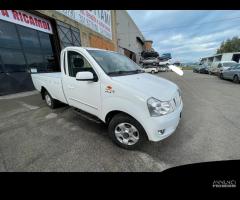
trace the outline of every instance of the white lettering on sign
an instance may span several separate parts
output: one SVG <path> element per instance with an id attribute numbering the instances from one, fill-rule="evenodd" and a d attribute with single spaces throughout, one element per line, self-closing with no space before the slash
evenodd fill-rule
<path id="1" fill-rule="evenodd" d="M 57 10 L 57 11 L 70 18 L 86 26 L 96 32 L 110 39 L 112 39 L 111 17 L 111 11 L 109 10 Z"/>
<path id="2" fill-rule="evenodd" d="M 0 19 L 11 22 L 17 24 L 34 29 L 45 32 L 51 34 L 52 34 L 52 28 L 50 22 L 47 20 L 31 14 L 24 11 L 14 10 L 0 10 Z"/>

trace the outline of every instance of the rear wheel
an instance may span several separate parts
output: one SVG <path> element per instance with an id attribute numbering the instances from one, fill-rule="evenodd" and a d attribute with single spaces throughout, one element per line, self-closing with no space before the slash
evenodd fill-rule
<path id="1" fill-rule="evenodd" d="M 153 74 L 156 72 L 153 70 L 150 72 Z"/>
<path id="2" fill-rule="evenodd" d="M 125 114 L 116 114 L 112 119 L 109 124 L 108 131 L 109 129 L 109 135 L 113 142 L 117 144 L 119 146 L 126 149 L 131 150 L 139 148 L 142 143 L 146 140 L 146 135 L 145 131 L 139 122 L 138 122 L 133 118 Z"/>
<path id="3" fill-rule="evenodd" d="M 233 82 L 235 83 L 239 83 L 239 79 L 237 75 L 236 74 L 233 78 Z"/>
<path id="4" fill-rule="evenodd" d="M 52 98 L 50 94 L 46 91 L 45 90 L 44 97 L 45 101 L 48 106 L 52 109 L 56 108 L 57 102 L 56 100 Z"/>

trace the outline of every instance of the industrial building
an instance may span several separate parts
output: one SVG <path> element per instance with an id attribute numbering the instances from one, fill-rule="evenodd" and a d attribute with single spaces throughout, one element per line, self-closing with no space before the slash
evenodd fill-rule
<path id="1" fill-rule="evenodd" d="M 127 12 L 128 11 L 122 10 L 117 10 L 116 12 L 117 42 L 117 48 L 118 52 L 123 54 L 127 56 L 137 63 L 139 63 L 141 55 L 141 53 L 144 49 L 144 42 L 145 40 L 143 35 L 137 26 Z"/>
<path id="2" fill-rule="evenodd" d="M 62 49 L 68 46 L 77 46 L 92 47 L 115 51 L 124 54 L 136 62 L 139 62 L 141 53 L 144 47 L 144 37 L 134 22 L 126 11 L 120 10 L 31 10 L 0 10 L 0 95 L 4 95 L 14 93 L 32 90 L 34 89 L 30 73 L 40 73 L 60 71 L 60 53 Z"/>
<path id="3" fill-rule="evenodd" d="M 106 49 L 115 51 L 117 50 L 116 27 L 116 11 L 110 10 L 33 10 L 29 11 L 17 10 L 0 10 L 0 95 L 32 90 L 34 89 L 30 74 L 32 72 L 45 72 L 60 71 L 59 58 L 61 49 L 67 46 L 85 46 Z"/>

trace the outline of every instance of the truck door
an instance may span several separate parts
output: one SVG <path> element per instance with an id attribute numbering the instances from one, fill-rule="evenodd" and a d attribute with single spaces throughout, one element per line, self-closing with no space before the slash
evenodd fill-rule
<path id="1" fill-rule="evenodd" d="M 98 79 L 96 82 L 90 81 L 82 81 L 76 80 L 76 76 L 77 72 L 84 71 L 89 71 L 93 73 L 93 76 L 97 77 L 97 75 L 95 71 L 91 65 L 85 57 L 78 52 L 70 50 L 68 51 L 67 52 L 67 57 L 65 54 L 65 69 L 66 73 L 63 77 L 63 87 L 65 95 L 69 104 L 70 105 L 92 114 L 96 116 L 99 116 L 100 108 L 100 82 Z"/>

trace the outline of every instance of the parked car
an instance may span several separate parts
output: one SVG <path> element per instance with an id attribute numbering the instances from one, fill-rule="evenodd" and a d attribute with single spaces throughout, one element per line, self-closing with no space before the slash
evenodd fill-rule
<path id="1" fill-rule="evenodd" d="M 171 64 L 169 60 L 165 61 L 161 61 L 159 62 L 159 66 L 167 66 Z"/>
<path id="2" fill-rule="evenodd" d="M 225 79 L 227 79 L 231 80 L 236 83 L 239 83 L 240 77 L 240 64 L 237 64 L 227 69 L 220 72 L 220 78 Z"/>
<path id="3" fill-rule="evenodd" d="M 164 53 L 160 55 L 159 60 L 162 62 L 170 60 L 172 58 L 171 53 Z"/>
<path id="4" fill-rule="evenodd" d="M 172 64 L 176 66 L 181 66 L 181 63 L 178 61 L 177 61 Z"/>
<path id="5" fill-rule="evenodd" d="M 159 68 L 149 65 L 150 66 L 146 65 L 148 66 L 143 66 L 143 68 L 142 68 L 145 72 L 155 74 L 153 73 L 158 73 L 159 70 L 157 69 Z"/>
<path id="6" fill-rule="evenodd" d="M 67 47 L 61 51 L 60 61 L 61 63 L 61 72 L 53 73 L 41 73 L 31 74 L 34 86 L 40 92 L 42 97 L 50 108 L 55 108 L 58 101 L 65 103 L 107 124 L 110 138 L 118 145 L 123 148 L 130 149 L 134 149 L 140 146 L 145 139 L 152 141 L 159 141 L 171 135 L 176 129 L 179 123 L 183 106 L 180 89 L 177 85 L 172 82 L 162 78 L 143 72 L 137 64 L 127 57 L 116 52 L 92 48 L 74 47 Z"/>
<path id="7" fill-rule="evenodd" d="M 200 65 L 199 69 L 199 73 L 206 74 L 210 73 L 209 72 L 209 66 L 205 64 L 201 65 Z"/>
<path id="8" fill-rule="evenodd" d="M 212 63 L 211 67 L 209 69 L 209 74 L 213 74 L 218 75 L 220 74 L 220 71 L 227 69 L 233 65 L 238 63 L 234 62 L 236 61 L 218 61 L 220 62 L 216 62 Z"/>
<path id="9" fill-rule="evenodd" d="M 146 65 L 151 65 L 155 66 L 159 65 L 159 59 L 155 57 L 146 57 L 148 58 L 141 59 L 140 62 L 143 66 Z"/>
<path id="10" fill-rule="evenodd" d="M 219 74 L 221 73 L 219 72 L 223 72 L 221 71 L 226 70 L 233 66 L 237 64 L 237 62 L 233 61 L 231 62 L 224 62 L 219 64 L 218 73 Z"/>
<path id="11" fill-rule="evenodd" d="M 158 69 L 159 72 L 164 72 L 168 71 L 169 68 L 166 66 L 159 66 Z"/>

